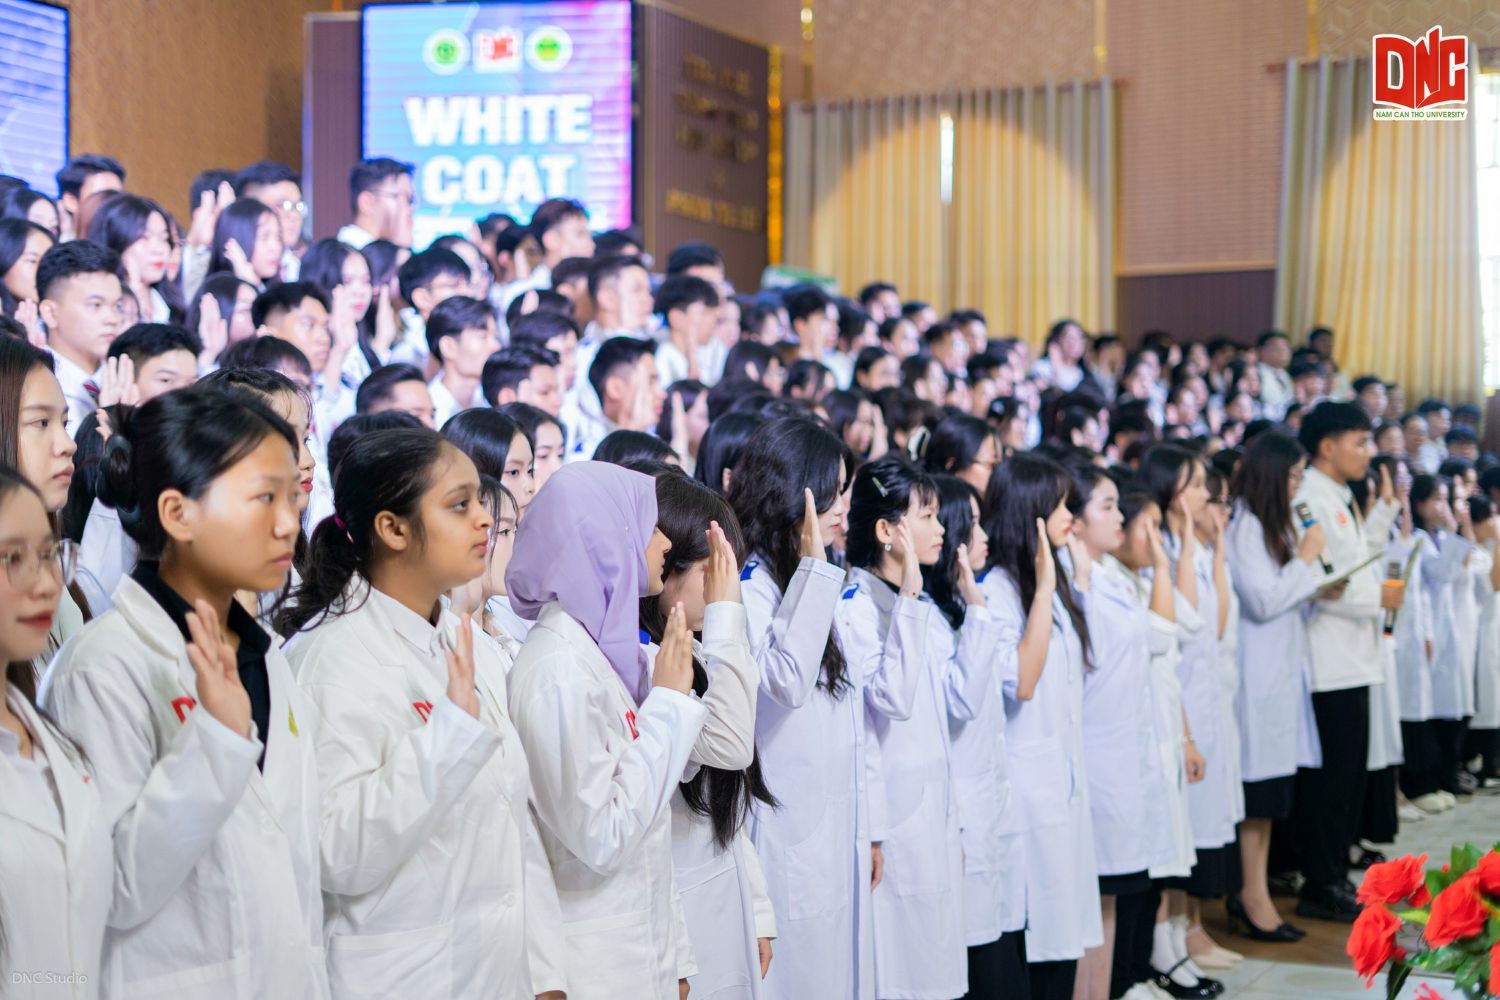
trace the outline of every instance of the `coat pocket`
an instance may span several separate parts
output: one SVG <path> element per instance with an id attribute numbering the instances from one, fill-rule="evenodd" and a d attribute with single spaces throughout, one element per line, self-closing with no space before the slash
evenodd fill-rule
<path id="1" fill-rule="evenodd" d="M 848 807 L 846 801 L 827 804 L 817 826 L 807 838 L 785 849 L 785 866 L 789 919 L 797 921 L 849 908 L 852 900 L 851 874 L 854 868 L 850 859 L 856 848 L 856 838 Z"/>
<path id="2" fill-rule="evenodd" d="M 658 996 L 664 976 L 658 970 L 658 947 L 652 936 L 652 913 L 645 910 L 571 922 L 565 925 L 569 962 L 567 972 L 569 1000 L 610 1000 L 614 998 Z"/>
<path id="3" fill-rule="evenodd" d="M 328 942 L 328 966 L 332 994 L 343 1000 L 374 1000 L 387 997 L 446 996 L 452 994 L 452 952 L 454 925 L 449 922 L 424 928 L 369 935 L 334 935 Z"/>
<path id="4" fill-rule="evenodd" d="M 929 783 L 921 785 L 921 798 L 913 812 L 891 829 L 882 845 L 885 864 L 884 879 L 889 880 L 891 889 L 899 896 L 911 896 L 935 893 L 947 888 L 949 859 L 946 853 L 948 831 L 942 815 L 931 815 L 941 809 L 941 789 L 934 790 Z"/>
<path id="5" fill-rule="evenodd" d="M 1000 842 L 1003 835 L 1001 810 L 1003 801 L 999 778 L 995 775 L 955 778 L 956 800 L 958 804 L 966 873 L 986 873 L 996 871 L 1000 856 Z"/>
<path id="6" fill-rule="evenodd" d="M 197 1000 L 204 997 L 235 996 L 240 991 L 242 984 L 251 981 L 252 973 L 249 956 L 241 955 L 229 961 L 161 975 L 124 984 L 119 995 L 127 1000 Z"/>
<path id="7" fill-rule="evenodd" d="M 1014 802 L 1023 829 L 1030 829 L 1059 821 L 1066 813 L 1069 801 L 1076 792 L 1072 771 L 1061 744 L 1057 739 L 1049 737 L 1030 741 L 1011 741 L 1008 745 L 1008 762 Z"/>

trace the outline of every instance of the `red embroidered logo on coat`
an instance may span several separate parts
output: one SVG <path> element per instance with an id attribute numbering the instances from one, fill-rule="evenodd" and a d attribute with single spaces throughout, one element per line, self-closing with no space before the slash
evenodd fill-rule
<path id="1" fill-rule="evenodd" d="M 434 705 L 430 702 L 413 702 L 413 707 L 424 723 L 428 722 Z"/>
<path id="2" fill-rule="evenodd" d="M 627 711 L 625 716 L 632 738 L 637 739 L 639 735 L 635 720 L 635 714 L 631 711 Z"/>
<path id="3" fill-rule="evenodd" d="M 196 707 L 196 702 L 192 697 L 185 696 L 172 699 L 171 704 L 175 711 L 180 723 L 184 723 L 186 718 L 187 713 Z"/>

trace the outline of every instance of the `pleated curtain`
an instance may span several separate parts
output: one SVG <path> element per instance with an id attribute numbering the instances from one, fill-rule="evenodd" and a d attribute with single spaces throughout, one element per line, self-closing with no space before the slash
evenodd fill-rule
<path id="1" fill-rule="evenodd" d="M 1350 378 L 1372 372 L 1399 379 L 1410 401 L 1429 395 L 1474 402 L 1482 397 L 1483 345 L 1479 275 L 1474 109 L 1466 121 L 1373 121 L 1371 63 L 1363 60 L 1288 64 L 1275 322 L 1298 342 L 1311 326 L 1329 326 L 1335 331 L 1335 359 Z"/>
<path id="2" fill-rule="evenodd" d="M 787 262 L 834 276 L 848 293 L 877 278 L 895 282 L 906 298 L 926 299 L 941 310 L 974 306 L 985 311 L 993 336 L 1016 335 L 1037 343 L 1054 320 L 1069 315 L 1093 330 L 1113 327 L 1114 100 L 1108 81 L 790 106 L 787 118 L 785 224 Z M 950 198 L 944 202 L 944 131 L 951 137 Z"/>

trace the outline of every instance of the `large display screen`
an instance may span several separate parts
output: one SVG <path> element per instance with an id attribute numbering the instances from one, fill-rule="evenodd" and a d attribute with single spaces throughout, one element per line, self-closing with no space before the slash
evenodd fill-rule
<path id="1" fill-rule="evenodd" d="M 68 159 L 68 11 L 31 0 L 0 0 L 0 173 L 22 178 L 33 189 L 55 196 L 55 175 Z"/>
<path id="2" fill-rule="evenodd" d="M 587 205 L 594 229 L 621 227 L 631 221 L 631 10 L 629 0 L 547 0 L 543 2 L 367 4 L 363 10 L 363 150 L 365 157 L 386 156 L 415 164 L 416 209 L 413 242 L 417 248 L 446 233 L 463 231 L 477 216 L 504 211 L 525 222 L 539 203 L 551 197 L 572 197 Z"/>

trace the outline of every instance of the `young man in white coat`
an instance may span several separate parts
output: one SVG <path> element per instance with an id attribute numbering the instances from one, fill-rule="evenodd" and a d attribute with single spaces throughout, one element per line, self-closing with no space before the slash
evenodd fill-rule
<path id="1" fill-rule="evenodd" d="M 1321 747 L 1322 766 L 1298 771 L 1295 807 L 1297 844 L 1306 881 L 1296 913 L 1316 919 L 1352 922 L 1359 912 L 1348 878 L 1348 846 L 1356 840 L 1364 792 L 1369 736 L 1369 687 L 1384 682 L 1381 630 L 1385 602 L 1400 600 L 1383 596 L 1377 566 L 1355 571 L 1344 587 L 1324 591 L 1316 600 L 1308 623 L 1312 696 Z M 1322 525 L 1327 541 L 1325 555 L 1335 577 L 1382 553 L 1399 508 L 1388 478 L 1382 482 L 1380 496 L 1367 521 L 1357 512 L 1347 482 L 1365 477 L 1371 458 L 1371 422 L 1357 404 L 1323 401 L 1304 417 L 1298 438 L 1309 456 L 1309 465 L 1293 502 L 1295 510 L 1305 503 L 1314 523 Z"/>

